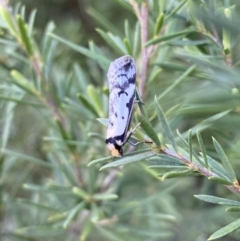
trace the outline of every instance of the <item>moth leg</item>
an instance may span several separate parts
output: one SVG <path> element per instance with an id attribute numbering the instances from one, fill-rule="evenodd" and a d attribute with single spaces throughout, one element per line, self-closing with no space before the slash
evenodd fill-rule
<path id="1" fill-rule="evenodd" d="M 142 123 L 138 123 L 135 127 L 130 129 L 127 133 L 126 138 L 123 144 L 124 145 L 127 141 L 128 143 L 129 139 L 131 136 L 141 124 Z"/>
<path id="2" fill-rule="evenodd" d="M 143 105 L 145 104 L 140 100 L 135 99 L 134 101 L 134 105 L 136 103 L 141 103 Z"/>
<path id="3" fill-rule="evenodd" d="M 140 141 L 139 141 L 135 143 L 129 140 L 127 142 L 133 146 L 136 146 L 142 143 L 145 143 Z"/>
<path id="4" fill-rule="evenodd" d="M 135 143 L 129 140 L 129 139 L 131 136 L 141 124 L 142 123 L 138 123 L 134 128 L 129 130 L 127 134 L 126 141 L 123 143 L 126 143 L 127 142 L 133 146 L 136 146 L 143 143 L 150 144 L 154 143 L 151 141 L 145 141 L 147 140 L 143 141 L 140 141 L 136 139 L 138 141 Z"/>
<path id="5" fill-rule="evenodd" d="M 137 128 L 141 125 L 141 122 L 140 122 L 132 129 L 130 129 L 129 133 L 130 131 L 132 135 L 134 131 L 135 132 Z"/>

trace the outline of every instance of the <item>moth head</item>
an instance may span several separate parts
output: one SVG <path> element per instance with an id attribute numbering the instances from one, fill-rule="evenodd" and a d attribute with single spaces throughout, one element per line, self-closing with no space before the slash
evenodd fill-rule
<path id="1" fill-rule="evenodd" d="M 115 139 L 116 138 L 111 138 L 113 137 L 106 139 L 106 142 L 107 146 L 111 152 L 111 155 L 115 157 L 121 157 L 123 153 L 122 146 L 117 143 Z"/>
<path id="2" fill-rule="evenodd" d="M 114 149 L 112 150 L 111 151 L 111 155 L 115 157 L 121 157 L 122 155 L 122 150 Z"/>

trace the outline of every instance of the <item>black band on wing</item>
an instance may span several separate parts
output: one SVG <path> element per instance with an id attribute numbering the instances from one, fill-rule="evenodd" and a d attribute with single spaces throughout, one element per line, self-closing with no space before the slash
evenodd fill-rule
<path id="1" fill-rule="evenodd" d="M 128 84 L 135 84 L 136 80 L 136 75 L 135 73 L 132 77 L 128 78 L 127 74 L 119 74 L 116 79 L 123 77 L 124 77 L 128 80 Z"/>

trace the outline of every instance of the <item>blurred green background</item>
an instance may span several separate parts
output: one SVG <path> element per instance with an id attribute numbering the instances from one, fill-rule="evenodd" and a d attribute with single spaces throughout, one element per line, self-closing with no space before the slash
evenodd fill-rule
<path id="1" fill-rule="evenodd" d="M 38 1 L 26 0 L 21 2 L 12 0 L 8 5 L 12 7 L 13 15 L 17 12 L 27 24 L 35 9 L 37 10 L 32 34 L 37 55 L 29 56 L 20 43 L 0 20 L 0 55 L 1 161 L 0 192 L 1 196 L 0 217 L 0 241 L 32 240 L 93 240 L 204 241 L 217 230 L 238 218 L 238 212 L 225 212 L 225 207 L 199 201 L 194 195 L 207 194 L 236 200 L 240 197 L 232 193 L 222 185 L 211 182 L 204 176 L 172 178 L 161 182 L 159 175 L 167 171 L 162 169 L 148 169 L 145 161 L 130 164 L 120 168 L 112 168 L 100 171 L 101 164 L 87 166 L 90 161 L 110 155 L 105 145 L 106 128 L 96 118 L 108 118 L 108 95 L 106 75 L 109 63 L 125 53 L 107 42 L 99 30 L 111 33 L 115 36 L 114 43 L 118 46 L 124 46 L 122 39 L 129 39 L 133 56 L 136 60 L 138 72 L 141 72 L 140 26 L 129 1 L 113 0 L 98 1 L 90 0 L 44 0 Z M 240 4 L 238 0 L 183 1 L 149 0 L 148 40 L 154 39 L 154 31 L 158 17 L 163 13 L 165 16 L 159 36 L 165 36 L 188 30 L 195 30 L 184 35 L 160 41 L 155 46 L 149 60 L 144 104 L 152 125 L 163 143 L 168 143 L 163 136 L 161 126 L 156 117 L 153 105 L 154 95 L 158 97 L 179 146 L 186 149 L 175 132 L 177 128 L 186 139 L 188 130 L 192 128 L 193 138 L 193 148 L 197 153 L 201 151 L 197 142 L 196 129 L 201 130 L 203 141 L 209 156 L 218 159 L 211 139 L 213 135 L 221 144 L 235 170 L 237 178 L 239 178 L 240 137 L 239 118 L 240 103 L 239 92 L 240 81 L 239 62 L 240 58 L 239 25 Z M 16 70 L 38 89 L 40 95 L 34 95 L 21 86 L 11 70 Z M 195 64 L 195 69 L 171 90 L 161 96 L 189 68 Z M 240 231 L 237 230 L 218 240 L 235 241 L 239 240 Z M 34 57 L 37 63 L 43 66 L 40 78 L 33 67 Z M 140 145 L 136 150 L 143 150 L 147 145 Z M 91 50 L 92 55 L 84 50 Z M 134 116 L 133 125 L 137 122 Z M 55 36 L 63 38 L 67 43 Z M 128 152 L 129 146 L 124 151 Z M 140 5 L 142 1 L 136 1 Z"/>

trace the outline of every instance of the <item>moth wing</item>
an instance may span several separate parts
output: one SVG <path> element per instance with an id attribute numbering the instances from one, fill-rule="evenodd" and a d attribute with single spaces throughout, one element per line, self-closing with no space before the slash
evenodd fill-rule
<path id="1" fill-rule="evenodd" d="M 108 147 L 112 152 L 112 156 L 122 156 L 122 149 L 121 147 L 125 144 L 127 132 L 130 124 L 132 113 L 135 94 L 136 70 L 134 59 L 130 56 L 124 56 L 117 59 L 111 63 L 107 74 L 110 93 L 109 100 L 109 117 L 107 135 L 106 143 Z"/>
<path id="2" fill-rule="evenodd" d="M 129 88 L 127 94 L 123 94 L 119 95 L 119 89 L 115 89 L 111 92 L 110 97 L 110 104 L 109 109 L 110 111 L 108 128 L 107 133 L 107 138 L 112 137 L 122 136 L 121 141 L 124 142 L 124 139 L 130 123 L 133 106 L 134 94 L 135 90 L 133 85 L 132 88 Z"/>

